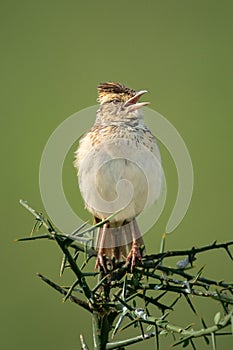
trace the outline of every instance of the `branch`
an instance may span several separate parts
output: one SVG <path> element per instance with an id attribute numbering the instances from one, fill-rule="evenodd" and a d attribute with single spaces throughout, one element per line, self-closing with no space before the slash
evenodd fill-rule
<path id="1" fill-rule="evenodd" d="M 126 346 L 134 344 L 145 340 L 150 339 L 156 335 L 156 333 L 154 332 L 150 332 L 150 333 L 138 336 L 121 341 L 115 342 L 110 343 L 112 342 L 107 343 L 106 348 L 106 350 L 118 349 L 124 346 Z"/>
<path id="2" fill-rule="evenodd" d="M 233 241 L 222 243 L 214 243 L 198 248 L 194 247 L 188 250 L 165 251 L 165 236 L 163 235 L 160 253 L 143 256 L 142 262 L 138 261 L 132 272 L 129 265 L 123 261 L 117 262 L 113 260 L 111 269 L 107 269 L 107 273 L 101 270 L 97 272 L 83 272 L 83 267 L 87 265 L 91 257 L 97 254 L 94 248 L 87 248 L 88 239 L 83 236 L 103 223 L 99 223 L 93 227 L 83 230 L 85 223 L 70 235 L 57 232 L 52 223 L 32 208 L 24 201 L 20 201 L 21 205 L 29 211 L 36 219 L 31 235 L 37 227 L 43 227 L 47 230 L 47 234 L 21 238 L 17 241 L 22 241 L 42 239 L 51 239 L 55 241 L 64 254 L 61 269 L 62 274 L 66 267 L 70 267 L 76 277 L 71 286 L 63 288 L 42 275 L 38 274 L 41 279 L 64 296 L 63 301 L 68 299 L 91 313 L 93 321 L 93 336 L 95 349 L 101 350 L 122 349 L 131 344 L 137 343 L 156 336 L 156 348 L 159 348 L 159 334 L 176 333 L 181 337 L 173 346 L 181 344 L 185 347 L 190 343 L 195 350 L 193 339 L 201 336 L 208 342 L 207 336 L 211 336 L 213 347 L 215 343 L 215 336 L 230 334 L 218 331 L 233 323 L 233 311 L 230 307 L 233 303 L 233 284 L 202 277 L 204 266 L 194 275 L 187 273 L 187 269 L 192 268 L 196 255 L 202 252 L 218 249 L 224 249 L 233 261 L 232 255 L 230 251 Z M 184 296 L 190 308 L 196 313 L 195 309 L 189 297 L 191 295 L 202 297 L 208 297 L 221 302 L 225 315 L 221 320 L 220 311 L 216 314 L 213 326 L 207 327 L 202 319 L 203 328 L 199 330 L 193 330 L 190 325 L 184 328 L 172 324 L 166 319 L 169 314 L 166 310 L 174 311 L 176 303 Z M 135 326 L 140 326 L 141 332 L 139 336 L 115 342 L 108 342 L 109 333 L 113 329 L 113 336 L 117 333 L 125 317 L 129 318 L 130 322 L 120 330 Z M 176 256 L 185 256 L 185 259 L 176 264 L 177 268 L 166 267 L 163 260 Z M 170 292 L 177 294 L 170 306 L 166 305 L 160 301 Z M 98 274 L 99 279 L 94 287 L 90 288 L 85 278 Z M 151 306 L 155 307 L 155 315 L 160 309 L 162 317 L 152 317 L 148 310 Z M 144 334 L 143 324 L 154 326 L 155 332 Z M 80 251 L 84 254 L 84 264 L 80 267 L 76 262 Z M 80 299 L 72 294 L 80 290 L 87 300 Z M 80 338 L 82 350 L 89 350 L 81 334 Z M 138 300 L 140 304 L 144 302 L 146 312 L 142 309 L 136 307 Z M 86 242 L 86 246 L 77 243 L 80 239 Z M 213 291 L 209 290 L 211 286 L 221 287 Z M 118 315 L 120 316 L 115 324 L 115 320 Z M 75 252 L 71 254 L 71 248 Z"/>
<path id="3" fill-rule="evenodd" d="M 131 322 L 133 325 L 135 321 L 139 321 L 146 324 L 156 325 L 157 327 L 172 333 L 176 333 L 181 335 L 180 340 L 174 343 L 172 347 L 176 346 L 176 345 L 184 343 L 194 338 L 203 337 L 214 334 L 220 330 L 233 323 L 233 309 L 226 315 L 220 321 L 220 313 L 216 314 L 215 319 L 215 325 L 201 329 L 196 331 L 192 329 L 188 330 L 189 327 L 184 328 L 171 324 L 167 321 L 162 318 L 159 319 L 154 317 L 149 316 L 141 309 L 134 309 L 134 322 Z M 144 338 L 143 335 L 133 338 L 113 343 L 108 343 L 106 349 L 116 349 L 117 345 L 124 346 L 141 341 L 145 339 L 149 339 L 148 336 L 154 336 L 157 334 L 154 332 L 150 333 Z M 128 328 L 127 324 L 122 330 Z"/>
<path id="4" fill-rule="evenodd" d="M 85 295 L 88 299 L 92 299 L 94 297 L 93 296 L 89 287 L 87 283 L 84 275 L 79 268 L 69 251 L 67 247 L 67 243 L 69 243 L 69 240 L 68 242 L 60 237 L 60 236 L 55 234 L 54 237 L 63 252 L 66 256 L 71 268 L 77 277 L 79 282 L 80 287 L 83 289 Z"/>
<path id="5" fill-rule="evenodd" d="M 67 292 L 66 290 L 48 279 L 44 276 L 42 274 L 38 273 L 37 276 L 41 278 L 42 281 L 46 283 L 53 288 L 63 295 L 66 296 Z M 88 303 L 72 295 L 70 295 L 69 298 L 70 301 L 75 303 L 76 304 L 77 304 L 86 310 L 92 313 L 92 309 L 90 308 Z"/>
<path id="6" fill-rule="evenodd" d="M 170 274 L 171 273 L 177 274 L 187 279 L 188 281 L 193 280 L 197 277 L 195 276 L 187 273 L 182 270 L 164 266 L 161 265 L 157 267 L 158 270 L 166 272 Z M 199 276 L 198 279 L 198 281 L 208 285 L 213 285 L 220 286 L 225 288 L 229 288 L 233 287 L 233 285 L 232 283 L 228 284 L 229 283 L 224 283 L 223 281 L 219 281 L 219 282 Z"/>
<path id="7" fill-rule="evenodd" d="M 19 202 L 20 204 L 34 216 L 38 222 L 41 222 L 44 227 L 51 233 L 55 232 L 55 231 L 51 225 L 50 221 L 45 220 L 42 214 L 38 212 L 28 205 L 27 201 L 25 201 L 21 199 Z"/>
<path id="8" fill-rule="evenodd" d="M 199 253 L 211 250 L 222 248 L 227 251 L 226 252 L 233 261 L 233 257 L 230 251 L 229 252 L 229 247 L 233 245 L 233 241 L 222 243 L 217 244 L 215 240 L 212 244 L 198 248 L 193 247 L 189 250 L 188 250 L 168 251 L 156 254 L 154 254 L 148 255 L 143 258 L 143 260 L 158 259 L 162 259 L 166 257 L 183 256 L 194 256 Z"/>

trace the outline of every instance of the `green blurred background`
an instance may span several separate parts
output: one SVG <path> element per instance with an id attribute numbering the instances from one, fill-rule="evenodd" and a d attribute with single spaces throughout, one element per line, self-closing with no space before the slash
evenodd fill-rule
<path id="1" fill-rule="evenodd" d="M 108 80 L 119 81 L 137 89 L 147 89 L 151 92 L 147 97 L 151 102 L 151 107 L 166 117 L 179 131 L 186 143 L 192 158 L 195 175 L 195 187 L 189 211 L 180 226 L 167 238 L 167 249 L 181 249 L 204 245 L 216 240 L 223 241 L 232 239 L 232 114 L 232 1 L 199 0 L 112 1 L 14 1 L 1 1 L 1 66 L 1 148 L 2 152 L 1 229 L 1 328 L 0 345 L 2 349 L 58 349 L 79 349 L 79 333 L 83 332 L 91 346 L 91 321 L 86 313 L 71 303 L 61 304 L 61 296 L 42 283 L 36 276 L 37 271 L 63 284 L 73 276 L 68 274 L 61 282 L 58 276 L 61 254 L 53 242 L 42 241 L 14 244 L 12 239 L 29 234 L 33 223 L 33 217 L 17 203 L 20 198 L 27 199 L 37 210 L 43 210 L 38 183 L 38 172 L 41 154 L 50 135 L 57 126 L 71 114 L 95 103 L 97 83 Z M 177 189 L 176 168 L 165 148 L 161 148 L 168 185 L 168 196 L 165 210 L 155 228 L 144 237 L 151 253 L 159 249 L 161 235 L 173 207 Z M 232 266 L 222 251 L 200 255 L 196 265 L 196 270 L 206 263 L 204 274 L 211 278 L 232 280 Z M 63 174 L 65 191 L 72 206 L 77 212 L 83 208 L 76 187 L 76 178 L 72 165 L 73 149 L 66 158 Z M 214 315 L 222 307 L 210 300 L 193 300 L 199 315 L 204 317 L 208 324 L 212 324 Z M 199 327 L 199 317 L 195 316 L 184 302 L 180 302 L 173 320 L 182 327 L 193 321 Z M 232 348 L 233 342 L 230 336 L 217 340 L 221 350 Z M 154 349 L 154 344 L 152 340 L 131 349 Z M 162 340 L 161 349 L 167 349 L 172 338 Z M 207 348 L 203 341 L 198 341 L 198 350 Z"/>

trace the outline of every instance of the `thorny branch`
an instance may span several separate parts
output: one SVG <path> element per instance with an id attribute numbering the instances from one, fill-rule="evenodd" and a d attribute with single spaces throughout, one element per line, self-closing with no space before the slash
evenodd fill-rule
<path id="1" fill-rule="evenodd" d="M 113 262 L 113 267 L 105 273 L 102 269 L 98 272 L 84 272 L 83 268 L 96 253 L 95 249 L 91 246 L 89 237 L 85 239 L 85 234 L 95 230 L 96 226 L 84 230 L 85 224 L 69 235 L 57 231 L 49 219 L 45 219 L 43 215 L 32 208 L 24 201 L 19 202 L 35 217 L 35 223 L 30 236 L 16 240 L 21 241 L 44 239 L 51 239 L 55 241 L 64 254 L 61 269 L 61 275 L 66 268 L 70 268 L 75 275 L 75 279 L 71 286 L 64 288 L 40 274 L 37 275 L 47 284 L 63 295 L 63 301 L 70 300 L 91 313 L 93 321 L 93 337 L 95 350 L 123 349 L 129 345 L 155 337 L 157 349 L 159 349 L 159 340 L 163 334 L 177 334 L 179 338 L 171 346 L 181 345 L 185 346 L 190 345 L 195 350 L 194 338 L 202 337 L 208 345 L 210 336 L 213 349 L 216 350 L 216 336 L 230 334 L 229 332 L 221 333 L 219 331 L 229 326 L 233 326 L 233 283 L 228 283 L 221 281 L 216 281 L 202 276 L 204 266 L 194 275 L 186 271 L 193 267 L 193 263 L 200 253 L 217 249 L 224 249 L 232 261 L 233 259 L 230 248 L 233 244 L 233 241 L 222 243 L 215 242 L 207 246 L 176 251 L 164 251 L 165 243 L 165 234 L 162 238 L 161 251 L 156 254 L 144 256 L 142 263 L 138 262 L 132 273 L 129 266 L 123 262 L 117 263 Z M 203 327 L 194 331 L 193 326 L 181 327 L 174 325 L 168 321 L 170 311 L 174 312 L 176 303 L 183 297 L 187 302 L 192 311 L 196 313 L 195 307 L 191 301 L 190 296 L 209 298 L 220 302 L 223 310 L 223 316 L 217 311 L 214 320 L 214 324 L 209 327 L 201 320 Z M 141 334 L 135 337 L 119 341 L 109 342 L 109 332 L 114 337 L 118 331 L 122 331 L 132 326 L 137 326 Z M 167 258 L 172 257 L 185 257 L 176 263 L 176 268 L 166 266 Z M 171 305 L 166 305 L 163 301 L 164 296 L 169 293 L 176 296 Z M 80 334 L 81 349 L 86 350 L 91 349 Z M 97 274 L 99 279 L 94 288 L 90 288 L 89 278 L 93 279 Z M 45 228 L 47 232 L 43 235 L 32 235 L 36 229 Z M 155 331 L 144 333 L 144 325 L 153 327 Z M 144 309 L 136 306 L 140 299 L 144 302 Z M 153 309 L 154 314 L 158 315 L 158 309 L 162 314 L 156 317 L 152 316 L 149 307 Z M 77 261 L 80 260 L 79 253 L 84 257 L 81 268 Z M 129 323 L 122 327 L 126 319 L 129 319 Z M 80 293 L 78 297 L 74 294 Z"/>

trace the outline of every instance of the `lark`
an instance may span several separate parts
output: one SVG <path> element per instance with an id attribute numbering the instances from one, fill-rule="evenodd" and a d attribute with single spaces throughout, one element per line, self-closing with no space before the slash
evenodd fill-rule
<path id="1" fill-rule="evenodd" d="M 160 152 L 155 138 L 144 122 L 143 109 L 149 102 L 139 102 L 139 98 L 147 92 L 146 90 L 136 91 L 119 83 L 111 82 L 105 82 L 98 86 L 98 101 L 100 105 L 97 111 L 94 125 L 81 139 L 75 157 L 74 165 L 77 170 L 79 186 L 87 210 L 93 214 L 96 223 L 106 221 L 98 230 L 95 242 L 95 246 L 98 253 L 95 268 L 101 267 L 107 273 L 107 262 L 126 260 L 126 264 L 130 264 L 131 272 L 138 261 L 142 261 L 142 253 L 141 248 L 144 244 L 136 218 L 140 214 L 150 205 L 158 200 L 161 191 L 162 173 Z"/>

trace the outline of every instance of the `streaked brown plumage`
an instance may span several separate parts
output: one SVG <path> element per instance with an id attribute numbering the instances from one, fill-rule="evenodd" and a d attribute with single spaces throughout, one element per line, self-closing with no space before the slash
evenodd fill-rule
<path id="1" fill-rule="evenodd" d="M 141 108 L 149 103 L 138 103 L 139 97 L 146 92 L 145 90 L 137 92 L 121 84 L 112 82 L 107 82 L 98 85 L 98 101 L 100 105 L 94 125 L 81 139 L 74 164 L 78 170 L 79 186 L 87 208 L 93 215 L 97 223 L 121 209 L 108 223 L 103 225 L 99 230 L 96 242 L 98 253 L 96 267 L 100 266 L 106 271 L 105 257 L 119 260 L 128 255 L 127 262 L 131 261 L 131 270 L 134 266 L 137 259 L 141 259 L 140 246 L 143 242 L 138 226 L 135 219 L 143 210 L 147 206 L 156 200 L 160 193 L 162 173 L 160 163 L 160 154 L 154 137 L 144 123 Z"/>

